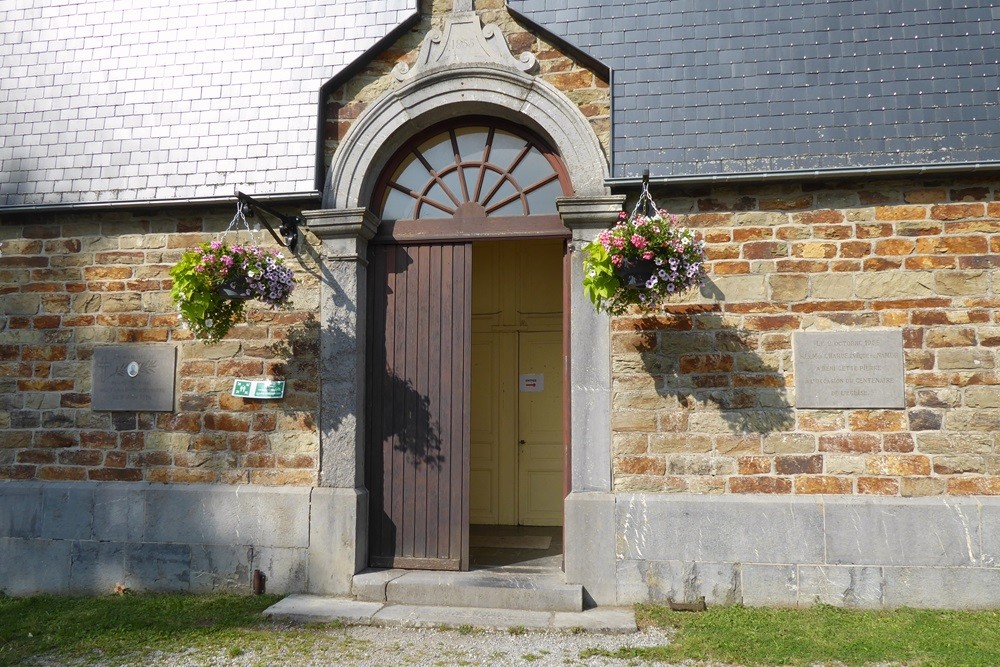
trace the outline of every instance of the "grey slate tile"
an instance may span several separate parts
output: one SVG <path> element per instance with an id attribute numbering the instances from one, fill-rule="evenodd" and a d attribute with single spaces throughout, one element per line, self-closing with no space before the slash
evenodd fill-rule
<path id="1" fill-rule="evenodd" d="M 601 2 L 602 14 L 615 25 L 581 23 L 574 12 L 560 9 L 563 0 L 507 0 L 510 7 L 571 42 L 615 70 L 613 97 L 632 104 L 614 103 L 614 176 L 627 176 L 628 164 L 649 164 L 653 175 L 720 174 L 754 165 L 806 169 L 980 161 L 1000 162 L 1000 135 L 987 126 L 999 116 L 1000 45 L 994 32 L 1000 15 L 990 0 L 976 0 L 949 9 L 929 0 L 909 1 L 904 12 L 895 0 L 831 0 L 821 3 L 794 0 L 752 1 L 660 0 L 638 3 Z M 642 112 L 653 107 L 675 109 L 680 117 L 709 121 L 709 128 L 685 123 L 682 132 L 696 134 L 694 141 L 682 141 L 675 125 L 665 129 L 661 115 Z M 637 156 L 625 138 L 634 134 L 650 138 L 649 149 Z M 734 159 L 722 158 L 717 147 L 734 146 Z M 662 53 L 660 68 L 652 66 L 650 52 Z M 843 128 L 849 128 L 852 142 L 845 146 Z M 765 137 L 746 130 L 768 128 Z M 713 134 L 711 143 L 699 136 L 707 132 Z"/>

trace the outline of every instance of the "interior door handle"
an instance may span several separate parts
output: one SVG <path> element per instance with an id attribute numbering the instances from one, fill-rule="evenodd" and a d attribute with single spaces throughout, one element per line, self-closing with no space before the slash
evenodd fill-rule
<path id="1" fill-rule="evenodd" d="M 524 440 L 519 440 L 518 443 L 521 447 L 522 446 L 526 444 L 526 441 Z"/>

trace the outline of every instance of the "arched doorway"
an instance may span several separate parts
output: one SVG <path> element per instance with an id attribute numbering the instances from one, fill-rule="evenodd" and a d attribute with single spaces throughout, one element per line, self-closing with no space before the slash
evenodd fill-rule
<path id="1" fill-rule="evenodd" d="M 494 523 L 561 523 L 563 488 L 564 384 L 563 253 L 568 231 L 557 214 L 556 198 L 573 194 L 564 164 L 543 140 L 526 129 L 495 118 L 466 117 L 437 124 L 411 138 L 386 162 L 369 207 L 382 221 L 369 247 L 366 385 L 366 485 L 369 491 L 369 561 L 372 566 L 438 569 L 469 569 L 469 513 Z"/>

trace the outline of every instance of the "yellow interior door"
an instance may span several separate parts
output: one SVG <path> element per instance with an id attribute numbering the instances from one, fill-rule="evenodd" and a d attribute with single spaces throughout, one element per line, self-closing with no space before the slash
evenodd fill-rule
<path id="1" fill-rule="evenodd" d="M 474 244 L 473 269 L 472 428 L 470 470 L 470 521 L 477 524 L 532 525 L 561 525 L 563 478 L 562 407 L 562 240 L 483 242 Z M 531 382 L 531 375 L 543 376 L 543 387 Z"/>
<path id="2" fill-rule="evenodd" d="M 519 525 L 562 525 L 563 505 L 562 368 L 562 332 L 551 332 L 520 332 L 519 337 L 519 395 L 518 426 L 519 438 L 518 479 Z"/>

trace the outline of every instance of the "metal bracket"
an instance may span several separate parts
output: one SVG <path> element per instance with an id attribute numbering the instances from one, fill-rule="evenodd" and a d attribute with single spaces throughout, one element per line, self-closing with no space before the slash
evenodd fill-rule
<path id="1" fill-rule="evenodd" d="M 301 216 L 287 216 L 241 192 L 237 191 L 237 198 L 244 206 L 245 216 L 254 217 L 256 208 L 280 220 L 281 224 L 277 233 L 263 215 L 258 219 L 266 228 L 278 244 L 294 253 L 296 249 L 299 237 L 298 226 L 303 223 Z M 281 237 L 277 236 L 280 232 Z"/>

